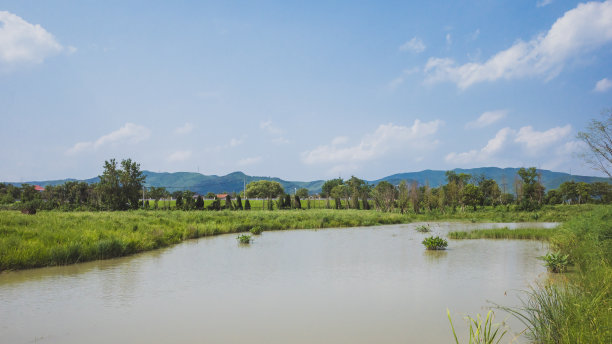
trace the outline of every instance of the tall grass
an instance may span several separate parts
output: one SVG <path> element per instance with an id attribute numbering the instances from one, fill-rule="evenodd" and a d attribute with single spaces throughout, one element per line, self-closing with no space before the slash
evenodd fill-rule
<path id="1" fill-rule="evenodd" d="M 369 211 L 346 211 L 320 210 L 296 211 L 255 211 L 249 212 L 221 211 L 217 212 L 203 211 L 182 212 L 177 211 L 89 212 L 68 212 L 42 211 L 34 215 L 25 215 L 15 211 L 0 211 L 0 270 L 18 269 L 67 264 L 123 256 L 168 246 L 189 239 L 227 233 L 246 232 L 257 225 L 265 230 L 366 226 L 408 222 L 409 219 L 398 214 Z"/>
<path id="2" fill-rule="evenodd" d="M 452 239 L 519 239 L 542 240 L 547 240 L 553 236 L 557 231 L 555 228 L 522 228 L 516 229 L 500 228 L 498 229 L 487 229 L 467 231 L 452 231 L 448 233 L 448 237 Z"/>
<path id="3" fill-rule="evenodd" d="M 592 213 L 575 218 L 562 225 L 559 231 L 550 238 L 551 245 L 561 254 L 567 255 L 574 265 L 573 272 L 567 273 L 565 279 L 537 286 L 527 293 L 522 307 L 516 308 L 501 307 L 514 315 L 526 325 L 528 338 L 536 343 L 612 343 L 612 206 L 596 208 Z"/>

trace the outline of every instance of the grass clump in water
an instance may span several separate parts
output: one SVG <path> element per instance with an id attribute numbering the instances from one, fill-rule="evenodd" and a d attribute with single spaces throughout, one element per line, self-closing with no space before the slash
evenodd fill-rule
<path id="1" fill-rule="evenodd" d="M 243 234 L 242 235 L 238 235 L 236 238 L 240 244 L 250 244 L 252 239 L 251 235 Z"/>
<path id="2" fill-rule="evenodd" d="M 554 228 L 522 228 L 516 229 L 500 228 L 498 229 L 489 229 L 466 231 L 453 231 L 449 232 L 448 237 L 452 239 L 517 239 L 540 240 L 548 240 L 558 231 Z"/>
<path id="3" fill-rule="evenodd" d="M 498 332 L 502 329 L 501 324 L 493 324 L 494 312 L 490 310 L 483 321 L 482 317 L 478 313 L 475 319 L 469 316 L 466 319 L 469 325 L 469 333 L 468 344 L 498 344 L 507 332 L 506 328 L 502 332 Z M 453 334 L 456 344 L 460 343 L 456 334 L 449 310 L 447 308 L 447 314 Z"/>
<path id="4" fill-rule="evenodd" d="M 448 246 L 448 242 L 444 239 L 437 236 L 436 237 L 432 236 L 425 238 L 422 242 L 422 243 L 426 248 L 428 250 L 444 250 Z"/>
<path id="5" fill-rule="evenodd" d="M 254 235 L 259 235 L 263 232 L 263 228 L 260 226 L 255 226 L 250 229 L 250 233 Z"/>
<path id="6" fill-rule="evenodd" d="M 420 225 L 416 227 L 415 230 L 422 233 L 426 233 L 431 232 L 429 225 Z"/>

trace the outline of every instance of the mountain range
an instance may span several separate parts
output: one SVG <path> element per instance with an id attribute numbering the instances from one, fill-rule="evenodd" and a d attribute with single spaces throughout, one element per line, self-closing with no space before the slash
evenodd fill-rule
<path id="1" fill-rule="evenodd" d="M 158 173 L 144 170 L 143 173 L 146 177 L 145 186 L 165 187 L 170 192 L 181 190 L 189 190 L 201 194 L 209 192 L 217 193 L 242 191 L 245 185 L 252 181 L 263 180 L 277 181 L 282 185 L 286 192 L 291 192 L 300 188 L 307 188 L 311 194 L 319 193 L 325 180 L 305 181 L 287 181 L 279 178 L 256 176 L 249 176 L 241 172 L 234 172 L 223 176 L 211 175 L 205 175 L 193 172 Z M 394 174 L 383 178 L 367 182 L 373 186 L 384 180 L 395 185 L 404 180 L 410 183 L 415 181 L 420 185 L 428 185 L 434 188 L 447 183 L 444 170 L 425 170 L 423 171 Z M 503 191 L 504 184 L 507 192 L 513 193 L 513 184 L 517 174 L 518 168 L 483 167 L 468 169 L 453 169 L 457 173 L 465 173 L 475 176 L 482 176 L 495 180 Z M 558 188 L 561 183 L 572 180 L 579 182 L 611 182 L 609 178 L 572 175 L 565 173 L 546 170 L 538 170 L 542 178 L 542 183 L 547 190 Z M 68 181 L 73 181 L 77 179 L 63 179 L 65 180 L 32 181 L 24 183 L 43 186 L 63 184 Z M 99 181 L 99 177 L 83 180 L 88 183 L 94 183 Z M 18 185 L 23 183 L 12 183 Z"/>

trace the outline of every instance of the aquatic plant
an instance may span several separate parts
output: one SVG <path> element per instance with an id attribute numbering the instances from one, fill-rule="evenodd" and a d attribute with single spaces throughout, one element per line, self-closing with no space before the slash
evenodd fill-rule
<path id="1" fill-rule="evenodd" d="M 251 236 L 246 234 L 241 234 L 243 235 L 238 235 L 236 238 L 240 244 L 250 244 L 251 240 Z"/>
<path id="2" fill-rule="evenodd" d="M 448 242 L 444 239 L 437 236 L 436 237 L 432 236 L 425 238 L 422 242 L 422 243 L 426 248 L 428 250 L 443 250 L 448 246 Z"/>
<path id="3" fill-rule="evenodd" d="M 569 254 L 562 254 L 559 252 L 549 252 L 545 255 L 537 258 L 545 261 L 545 265 L 550 272 L 556 273 L 560 273 L 564 272 L 567 268 L 568 264 L 568 260 Z"/>
<path id="4" fill-rule="evenodd" d="M 466 319 L 469 325 L 469 333 L 468 344 L 498 344 L 507 332 L 505 328 L 502 332 L 498 332 L 502 329 L 501 324 L 493 324 L 494 313 L 491 309 L 487 314 L 484 321 L 479 313 L 475 319 L 469 316 Z M 447 314 L 453 334 L 456 344 L 460 343 L 458 339 L 454 328 L 449 310 L 447 308 Z"/>
<path id="5" fill-rule="evenodd" d="M 250 229 L 250 233 L 254 235 L 259 235 L 263 232 L 263 228 L 260 226 L 255 226 Z"/>
<path id="6" fill-rule="evenodd" d="M 431 231 L 429 225 L 420 225 L 416 227 L 415 230 L 422 233 L 426 233 Z"/>

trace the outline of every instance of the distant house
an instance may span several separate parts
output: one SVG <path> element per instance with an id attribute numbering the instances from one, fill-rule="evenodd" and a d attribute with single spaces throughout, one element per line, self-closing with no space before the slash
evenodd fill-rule
<path id="1" fill-rule="evenodd" d="M 41 186 L 37 185 L 34 185 L 35 190 L 41 192 L 45 190 L 45 188 Z"/>
<path id="2" fill-rule="evenodd" d="M 219 199 L 224 199 L 229 195 L 227 194 L 218 194 L 215 196 Z"/>

